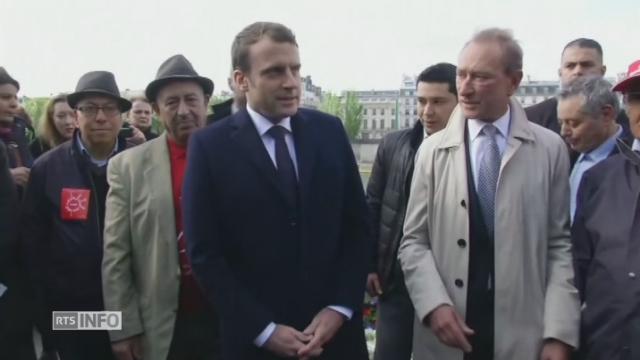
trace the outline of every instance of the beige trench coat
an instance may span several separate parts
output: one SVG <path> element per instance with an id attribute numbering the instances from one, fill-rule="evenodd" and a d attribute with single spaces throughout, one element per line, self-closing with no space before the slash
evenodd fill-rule
<path id="1" fill-rule="evenodd" d="M 528 121 L 521 105 L 512 99 L 510 105 L 512 118 L 505 152 L 502 159 L 495 203 L 495 360 L 538 360 L 543 338 L 555 338 L 573 346 L 578 346 L 579 322 L 579 303 L 577 290 L 574 286 L 569 233 L 569 163 L 566 147 L 559 135 Z M 467 168 L 464 135 L 466 120 L 461 110 L 456 108 L 446 129 L 431 136 L 422 143 L 417 159 L 404 228 L 404 234 L 398 256 L 403 269 L 408 290 L 416 310 L 417 319 L 423 319 L 440 304 L 450 304 L 464 317 L 466 308 L 469 255 L 469 247 L 458 247 L 458 239 L 469 240 Z M 442 344 L 428 327 L 416 320 L 414 335 L 414 360 L 463 360 L 463 352 Z M 455 279 L 463 280 L 463 288 L 455 287 Z"/>
<path id="2" fill-rule="evenodd" d="M 121 153 L 109 161 L 107 176 L 110 186 L 107 197 L 102 271 L 105 308 L 111 311 L 122 311 L 123 325 L 122 330 L 110 332 L 111 341 L 116 341 L 143 333 L 143 359 L 166 359 L 172 338 L 178 303 L 180 273 L 174 210 L 169 150 L 166 135 L 162 135 L 155 139 Z"/>

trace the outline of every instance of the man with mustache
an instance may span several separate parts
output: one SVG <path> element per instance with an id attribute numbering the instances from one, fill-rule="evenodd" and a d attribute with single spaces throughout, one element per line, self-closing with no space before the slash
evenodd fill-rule
<path id="1" fill-rule="evenodd" d="M 147 86 L 146 95 L 166 130 L 161 136 L 114 158 L 109 164 L 108 175 L 110 191 L 107 197 L 103 265 L 103 287 L 106 310 L 122 311 L 123 330 L 110 332 L 114 353 L 119 360 L 148 359 L 169 359 L 218 360 L 218 329 L 216 317 L 211 306 L 205 299 L 195 281 L 186 253 L 181 202 L 184 173 L 187 162 L 187 144 L 193 133 L 205 124 L 208 101 L 215 85 L 210 79 L 198 75 L 188 60 L 183 55 L 175 55 L 166 60 L 159 68 L 156 79 Z"/>
<path id="2" fill-rule="evenodd" d="M 299 108 L 301 88 L 300 61 L 297 42 L 290 29 L 278 23 L 258 22 L 248 26 L 237 35 L 231 48 L 235 82 L 246 95 L 247 105 L 234 114 L 205 128 L 191 137 L 189 147 L 189 163 L 184 185 L 184 208 L 185 234 L 195 275 L 220 315 L 223 359 L 260 360 L 321 357 L 328 360 L 363 360 L 368 359 L 361 314 L 370 246 L 368 214 L 362 184 L 352 150 L 340 119 L 317 111 Z"/>
<path id="3" fill-rule="evenodd" d="M 83 75 L 78 82 L 75 92 L 67 96 L 68 105 L 75 111 L 77 129 L 71 140 L 42 155 L 33 166 L 29 182 L 25 192 L 22 229 L 25 242 L 29 250 L 29 268 L 32 272 L 37 299 L 49 315 L 53 311 L 104 311 L 101 281 L 101 269 L 103 234 L 105 214 L 105 201 L 109 187 L 106 177 L 107 165 L 111 158 L 127 148 L 127 142 L 117 137 L 123 122 L 122 116 L 131 106 L 129 101 L 121 97 L 113 74 L 106 71 L 93 71 Z M 52 337 L 54 346 L 62 360 L 73 359 L 113 359 L 107 331 L 54 331 Z"/>
<path id="4" fill-rule="evenodd" d="M 522 80 L 522 50 L 509 31 L 492 28 L 476 33 L 460 52 L 457 69 L 458 108 L 453 113 L 446 128 L 423 141 L 417 157 L 399 254 L 407 288 L 415 307 L 416 321 L 413 348 L 415 360 L 437 359 L 442 360 L 567 360 L 578 343 L 579 307 L 577 292 L 573 284 L 568 219 L 568 156 L 562 139 L 552 132 L 528 121 L 521 105 L 512 96 Z"/>

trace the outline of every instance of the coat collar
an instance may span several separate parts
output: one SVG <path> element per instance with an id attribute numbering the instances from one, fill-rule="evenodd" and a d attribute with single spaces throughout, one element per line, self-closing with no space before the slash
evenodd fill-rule
<path id="1" fill-rule="evenodd" d="M 629 161 L 633 164 L 637 166 L 640 166 L 640 154 L 634 151 L 625 143 L 623 139 L 617 137 L 616 141 L 617 143 L 617 147 L 620 153 Z"/>
<path id="2" fill-rule="evenodd" d="M 459 104 L 454 110 L 447 126 L 443 131 L 444 133 L 441 139 L 440 143 L 437 147 L 441 149 L 454 147 L 458 147 L 464 144 L 464 135 L 467 120 Z M 524 110 L 517 100 L 513 98 L 510 101 L 511 121 L 510 130 L 507 142 L 512 138 L 518 139 L 524 141 L 534 142 L 535 138 L 531 129 L 531 125 L 528 120 Z"/>

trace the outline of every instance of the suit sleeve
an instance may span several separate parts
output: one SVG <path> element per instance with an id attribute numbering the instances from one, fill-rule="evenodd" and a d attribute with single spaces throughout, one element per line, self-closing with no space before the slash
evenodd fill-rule
<path id="1" fill-rule="evenodd" d="M 556 157 L 552 159 L 551 180 L 549 187 L 548 231 L 547 250 L 547 289 L 545 298 L 544 327 L 544 339 L 551 338 L 559 340 L 574 347 L 578 347 L 580 310 L 578 292 L 574 285 L 574 276 L 571 252 L 571 243 L 569 229 L 569 184 L 568 177 L 569 161 L 566 148 L 559 137 L 553 151 Z"/>
<path id="2" fill-rule="evenodd" d="M 220 219 L 225 209 L 218 209 L 216 198 L 216 180 L 210 165 L 210 161 L 199 136 L 195 134 L 189 139 L 188 163 L 183 186 L 183 210 L 184 230 L 187 243 L 187 249 L 195 276 L 206 295 L 217 310 L 226 333 L 224 337 L 234 345 L 240 347 L 249 347 L 264 329 L 273 321 L 274 317 L 262 304 L 258 303 L 241 282 L 239 282 L 228 264 L 224 250 Z"/>
<path id="3" fill-rule="evenodd" d="M 431 186 L 433 181 L 430 170 L 431 164 L 431 155 L 427 150 L 427 146 L 423 143 L 419 150 L 413 175 L 403 231 L 404 235 L 401 241 L 398 256 L 404 275 L 407 288 L 415 308 L 416 314 L 420 320 L 424 322 L 426 317 L 439 306 L 445 304 L 453 306 L 453 303 L 441 278 L 432 252 L 430 234 L 428 227 L 429 210 L 428 206 L 432 191 Z"/>
<path id="4" fill-rule="evenodd" d="M 590 171 L 587 171 L 583 176 L 579 186 L 576 202 L 576 211 L 571 231 L 573 261 L 575 276 L 575 283 L 580 295 L 581 302 L 584 302 L 586 296 L 585 291 L 587 286 L 585 286 L 588 269 L 593 258 L 594 248 L 594 244 L 589 232 L 586 227 L 585 221 L 588 210 L 589 199 L 594 189 Z"/>
<path id="5" fill-rule="evenodd" d="M 109 162 L 107 173 L 107 179 L 110 186 L 106 199 L 104 238 L 104 248 L 102 266 L 102 282 L 105 311 L 122 311 L 122 330 L 110 331 L 109 335 L 112 341 L 119 341 L 142 333 L 143 329 L 139 305 L 139 301 L 132 273 L 132 257 L 130 215 L 130 203 L 131 197 L 128 179 L 129 174 L 124 169 L 122 157 L 116 157 Z"/>
<path id="6" fill-rule="evenodd" d="M 3 234 L 0 238 L 0 282 L 6 283 L 7 279 L 5 278 L 12 269 L 10 264 L 12 261 L 11 257 L 14 244 L 15 234 L 17 227 L 14 221 L 14 211 L 13 207 L 17 202 L 15 185 L 9 171 L 4 144 L 0 141 L 0 234 Z"/>
<path id="7" fill-rule="evenodd" d="M 371 229 L 372 249 L 371 247 L 372 255 L 371 257 L 372 261 L 369 272 L 377 272 L 379 232 L 379 228 L 383 195 L 386 186 L 387 172 L 386 166 L 388 163 L 385 158 L 385 136 L 382 140 L 378 147 L 375 160 L 372 168 L 370 177 L 367 185 L 366 196 L 368 207 L 370 212 L 372 225 Z"/>
<path id="8" fill-rule="evenodd" d="M 341 251 L 338 265 L 340 270 L 336 273 L 340 274 L 335 301 L 331 305 L 344 306 L 357 312 L 361 309 L 365 290 L 367 274 L 370 268 L 371 258 L 370 252 L 372 248 L 370 235 L 371 225 L 369 213 L 366 202 L 362 182 L 354 154 L 341 121 L 336 118 L 337 126 L 337 137 L 342 145 L 345 170 L 345 186 L 343 202 L 341 245 Z"/>

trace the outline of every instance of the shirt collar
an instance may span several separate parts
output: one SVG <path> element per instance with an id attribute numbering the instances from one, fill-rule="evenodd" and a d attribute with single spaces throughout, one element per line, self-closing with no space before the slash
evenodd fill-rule
<path id="1" fill-rule="evenodd" d="M 254 123 L 259 135 L 262 136 L 275 124 L 262 115 L 254 110 L 247 103 L 247 110 L 253 123 Z M 286 117 L 278 122 L 276 125 L 282 126 L 286 129 L 291 133 L 292 132 L 291 125 L 291 117 Z"/>
<path id="2" fill-rule="evenodd" d="M 618 124 L 618 129 L 614 135 L 609 138 L 599 146 L 591 151 L 590 152 L 581 154 L 578 160 L 579 162 L 586 158 L 587 159 L 597 162 L 606 159 L 613 150 L 616 145 L 616 139 L 621 135 L 622 131 L 622 127 Z"/>
<path id="3" fill-rule="evenodd" d="M 510 122 L 510 107 L 508 106 L 506 113 L 498 119 L 492 123 L 489 123 L 481 120 L 475 119 L 468 119 L 469 138 L 472 142 L 479 134 L 484 126 L 488 124 L 491 124 L 498 128 L 499 132 L 505 139 L 508 137 Z"/>
<path id="4" fill-rule="evenodd" d="M 89 158 L 92 163 L 98 166 L 103 166 L 107 164 L 109 158 L 113 156 L 117 151 L 119 143 L 119 140 L 116 136 L 116 141 L 113 149 L 107 158 L 107 159 L 102 160 L 98 160 L 93 157 L 89 152 L 83 142 L 79 130 L 76 134 L 77 142 L 80 148 L 81 153 Z"/>
<path id="5" fill-rule="evenodd" d="M 640 140 L 638 139 L 634 139 L 632 147 L 632 150 L 639 151 L 640 151 Z"/>

